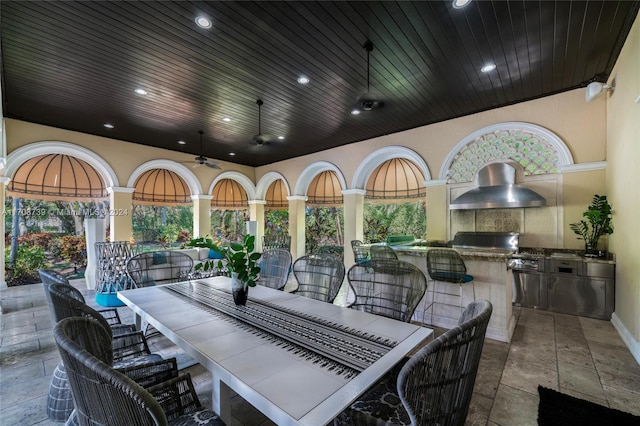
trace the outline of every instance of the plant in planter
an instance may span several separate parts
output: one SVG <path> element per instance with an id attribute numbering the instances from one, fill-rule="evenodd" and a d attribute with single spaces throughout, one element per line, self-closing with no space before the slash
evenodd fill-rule
<path id="1" fill-rule="evenodd" d="M 591 204 L 583 214 L 587 221 L 583 220 L 570 224 L 570 228 L 581 237 L 577 238 L 585 240 L 585 256 L 594 256 L 597 252 L 597 246 L 601 236 L 612 234 L 613 230 L 611 214 L 612 208 L 608 202 L 606 196 L 595 194 Z"/>
<path id="2" fill-rule="evenodd" d="M 218 245 L 210 238 L 205 237 L 193 239 L 186 245 L 193 247 L 204 247 L 219 253 L 223 259 L 215 260 L 209 260 L 196 266 L 196 270 L 202 270 L 207 271 L 212 269 L 217 265 L 218 269 L 226 269 L 232 278 L 232 291 L 235 303 L 238 305 L 245 305 L 248 293 L 248 287 L 252 287 L 256 285 L 256 281 L 259 277 L 260 269 L 256 262 L 261 258 L 261 253 L 254 252 L 255 246 L 255 237 L 252 235 L 245 235 L 241 243 L 233 242 L 226 245 Z"/>

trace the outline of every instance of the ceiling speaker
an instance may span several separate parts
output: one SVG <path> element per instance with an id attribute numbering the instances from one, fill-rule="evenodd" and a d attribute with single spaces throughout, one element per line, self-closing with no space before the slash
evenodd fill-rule
<path id="1" fill-rule="evenodd" d="M 596 98 L 606 91 L 613 91 L 613 87 L 600 82 L 592 82 L 587 85 L 586 89 L 585 98 L 587 102 L 588 102 Z"/>

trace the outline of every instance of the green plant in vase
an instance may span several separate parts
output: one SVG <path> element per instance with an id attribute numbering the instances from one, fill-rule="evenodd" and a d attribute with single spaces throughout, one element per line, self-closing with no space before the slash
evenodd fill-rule
<path id="1" fill-rule="evenodd" d="M 216 244 L 212 239 L 207 237 L 192 239 L 187 246 L 208 248 L 220 254 L 223 259 L 213 260 L 208 260 L 196 266 L 195 270 L 202 270 L 207 271 L 217 267 L 221 270 L 226 269 L 232 278 L 232 291 L 236 305 L 245 305 L 248 293 L 248 287 L 255 286 L 260 272 L 260 268 L 257 263 L 261 256 L 261 253 L 255 252 L 255 237 L 252 235 L 245 235 L 241 243 L 233 242 L 223 245 Z"/>
<path id="2" fill-rule="evenodd" d="M 599 239 L 604 235 L 609 235 L 613 233 L 612 218 L 611 216 L 612 208 L 608 202 L 606 196 L 595 194 L 591 204 L 583 214 L 586 219 L 569 225 L 571 229 L 585 241 L 585 256 L 596 256 Z"/>

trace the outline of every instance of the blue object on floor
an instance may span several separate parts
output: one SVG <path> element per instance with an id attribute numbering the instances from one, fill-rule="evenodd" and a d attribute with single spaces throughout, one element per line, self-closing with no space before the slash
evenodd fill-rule
<path id="1" fill-rule="evenodd" d="M 125 306 L 125 304 L 117 298 L 117 293 L 96 293 L 95 297 L 96 303 L 102 306 L 107 307 L 118 307 Z"/>

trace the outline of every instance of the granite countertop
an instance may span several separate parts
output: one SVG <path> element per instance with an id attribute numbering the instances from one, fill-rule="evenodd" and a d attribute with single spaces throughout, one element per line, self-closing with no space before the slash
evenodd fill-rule
<path id="1" fill-rule="evenodd" d="M 498 251 L 493 251 L 457 250 L 463 259 L 474 260 L 482 260 L 496 262 L 501 262 L 506 260 L 511 256 L 512 252 Z M 405 247 L 392 247 L 398 255 L 418 256 L 422 256 L 426 257 L 426 253 L 431 249 L 436 249 L 442 247 L 414 246 L 407 246 Z"/>
<path id="2" fill-rule="evenodd" d="M 551 259 L 580 260 L 589 263 L 598 263 L 615 264 L 615 255 L 608 252 L 606 257 L 601 258 L 585 257 L 584 251 L 567 249 L 536 249 L 545 254 L 543 258 Z M 489 250 L 484 251 L 480 250 L 467 250 L 457 249 L 463 259 L 474 260 L 482 260 L 496 262 L 501 262 L 510 258 L 513 252 L 509 251 Z M 419 256 L 426 256 L 427 250 L 438 248 L 442 248 L 437 246 L 433 247 L 429 246 L 391 246 L 398 255 Z M 520 251 L 528 250 L 525 248 Z"/>

